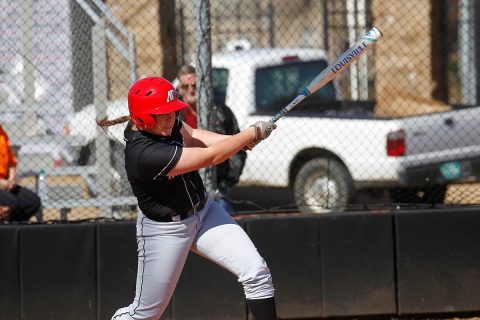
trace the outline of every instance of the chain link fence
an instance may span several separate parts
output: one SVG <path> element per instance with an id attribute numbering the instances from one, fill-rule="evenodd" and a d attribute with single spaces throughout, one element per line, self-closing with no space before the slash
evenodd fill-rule
<path id="1" fill-rule="evenodd" d="M 474 0 L 382 0 L 251 0 L 205 1 L 209 14 L 212 58 L 212 79 L 215 101 L 231 108 L 241 130 L 259 120 L 267 121 L 294 98 L 315 76 L 355 43 L 374 25 L 384 33 L 377 44 L 332 82 L 306 99 L 277 123 L 278 127 L 270 138 L 249 152 L 239 181 L 230 192 L 234 214 L 257 212 L 329 212 L 363 210 L 389 210 L 401 208 L 441 208 L 447 206 L 474 206 L 480 203 L 480 117 L 478 105 L 478 77 L 476 64 L 480 57 L 476 42 L 479 32 L 480 6 Z M 131 82 L 144 76 L 159 75 L 174 81 L 179 66 L 196 62 L 196 33 L 199 1 L 57 0 L 0 1 L 0 31 L 2 42 L 0 49 L 0 122 L 16 151 L 20 184 L 37 192 L 42 200 L 44 214 L 31 220 L 64 221 L 99 219 L 135 219 L 137 207 L 124 170 L 122 126 L 111 127 L 105 132 L 95 125 L 95 119 L 106 116 L 113 118 L 128 114 L 126 95 Z M 199 80 L 197 90 L 203 89 Z"/>

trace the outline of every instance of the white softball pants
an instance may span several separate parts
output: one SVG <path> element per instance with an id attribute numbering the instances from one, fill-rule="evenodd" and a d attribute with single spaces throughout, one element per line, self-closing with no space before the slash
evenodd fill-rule
<path id="1" fill-rule="evenodd" d="M 190 250 L 216 263 L 236 275 L 243 286 L 246 298 L 252 300 L 270 298 L 274 296 L 274 290 L 270 271 L 250 239 L 245 232 L 223 208 L 209 198 L 204 208 L 190 217 L 182 221 L 165 223 L 152 221 L 139 212 L 137 222 L 138 268 L 137 272 L 136 293 L 133 303 L 126 307 L 118 309 L 111 320 L 130 319 L 159 319 L 167 307 L 173 293 Z"/>

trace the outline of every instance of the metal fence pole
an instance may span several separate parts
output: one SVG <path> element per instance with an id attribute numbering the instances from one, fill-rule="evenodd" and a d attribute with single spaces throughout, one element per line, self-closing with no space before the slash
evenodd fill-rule
<path id="1" fill-rule="evenodd" d="M 368 100 L 369 83 L 368 82 L 368 55 L 362 55 L 356 63 L 358 64 L 358 89 L 359 99 L 363 101 Z M 366 18 L 367 16 L 367 8 L 365 0 L 357 0 L 357 37 L 364 34 L 368 30 Z"/>
<path id="2" fill-rule="evenodd" d="M 214 130 L 213 125 L 215 122 L 216 108 L 213 102 L 211 54 L 211 36 L 210 13 L 210 0 L 196 0 L 194 4 L 195 20 L 195 43 L 197 48 L 195 57 L 197 90 L 198 99 L 197 104 L 198 119 L 199 127 Z M 216 172 L 215 167 L 209 167 L 202 171 L 204 184 L 209 194 L 213 195 L 216 188 Z"/>
<path id="3" fill-rule="evenodd" d="M 476 31 L 475 20 L 478 10 L 474 10 L 474 4 L 473 0 L 459 0 L 459 15 L 458 38 L 458 50 L 459 74 L 461 85 L 461 90 L 462 94 L 461 99 L 461 103 L 469 105 L 473 105 L 477 103 L 477 70 L 476 65 L 477 57 L 475 53 L 476 49 Z"/>
<path id="4" fill-rule="evenodd" d="M 323 30 L 324 44 L 324 48 L 323 48 L 328 54 L 329 50 L 329 36 L 328 38 L 329 30 L 329 13 L 328 0 L 324 0 L 323 3 Z"/>
<path id="5" fill-rule="evenodd" d="M 470 46 L 474 51 L 473 53 L 474 57 L 473 64 L 470 65 L 471 70 L 473 70 L 472 78 L 473 78 L 475 90 L 475 96 L 471 98 L 477 106 L 480 102 L 479 100 L 480 94 L 480 72 L 477 72 L 478 65 L 480 60 L 480 50 L 477 44 L 480 37 L 480 24 L 478 22 L 480 15 L 480 1 L 469 0 L 473 3 L 473 14 L 470 14 L 468 18 L 470 18 L 470 24 L 468 24 L 474 28 L 473 35 L 471 35 L 472 39 L 470 42 Z"/>
<path id="6" fill-rule="evenodd" d="M 25 114 L 25 122 L 26 124 L 24 133 L 28 136 L 36 135 L 36 110 L 34 110 L 35 100 L 35 74 L 34 57 L 35 53 L 34 34 L 34 18 L 33 20 L 34 9 L 32 0 L 23 0 L 22 4 L 21 17 L 22 25 L 21 23 L 22 45 L 22 59 L 23 69 L 22 73 L 23 79 L 23 91 L 25 99 L 24 102 L 29 110 Z"/>
<path id="7" fill-rule="evenodd" d="M 356 29 L 357 23 L 355 15 L 355 6 L 356 0 L 346 0 L 347 20 L 347 25 L 349 44 L 348 46 L 351 47 L 357 40 Z M 359 97 L 359 89 L 358 84 L 359 78 L 358 71 L 358 67 L 357 63 L 353 63 L 350 67 L 349 73 L 350 77 L 350 97 L 352 101 L 357 101 Z"/>
<path id="8" fill-rule="evenodd" d="M 135 35 L 132 33 L 130 33 L 128 38 L 130 58 L 131 63 L 130 68 L 130 76 L 131 82 L 132 84 L 137 81 L 138 76 L 137 73 L 136 52 Z"/>
<path id="9" fill-rule="evenodd" d="M 96 110 L 96 118 L 99 119 L 105 118 L 107 114 L 108 92 L 107 63 L 105 24 L 104 20 L 100 19 L 92 29 L 92 47 L 94 102 Z M 106 197 L 110 196 L 110 191 L 112 184 L 112 169 L 110 159 L 110 147 L 108 137 L 101 127 L 97 126 L 97 136 L 95 141 L 96 163 L 95 161 L 96 171 L 96 178 L 98 193 L 98 197 Z M 100 217 L 108 217 L 108 207 L 100 207 Z"/>
<path id="10" fill-rule="evenodd" d="M 269 40 L 269 45 L 271 48 L 275 47 L 275 43 L 274 18 L 274 11 L 272 2 L 271 0 L 268 4 L 268 14 L 269 34 L 268 32 Z"/>

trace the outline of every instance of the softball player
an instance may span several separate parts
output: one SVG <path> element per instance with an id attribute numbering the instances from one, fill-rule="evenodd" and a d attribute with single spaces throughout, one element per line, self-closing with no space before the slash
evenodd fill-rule
<path id="1" fill-rule="evenodd" d="M 255 144 L 269 136 L 275 125 L 265 122 L 258 122 L 237 134 L 230 136 L 192 128 L 177 118 L 179 110 L 187 106 L 177 98 L 173 85 L 163 78 L 152 77 L 140 80 L 131 87 L 128 95 L 129 117 L 98 121 L 98 125 L 107 126 L 130 120 L 124 134 L 126 142 L 125 154 L 126 170 L 133 192 L 138 201 L 139 212 L 137 222 L 138 263 L 135 299 L 129 306 L 117 310 L 112 319 L 159 319 L 169 303 L 190 250 L 211 260 L 236 275 L 243 286 L 248 306 L 257 320 L 277 319 L 271 273 L 266 264 L 245 232 L 224 209 L 207 195 L 198 169 L 221 163 L 245 147 L 251 149 Z"/>

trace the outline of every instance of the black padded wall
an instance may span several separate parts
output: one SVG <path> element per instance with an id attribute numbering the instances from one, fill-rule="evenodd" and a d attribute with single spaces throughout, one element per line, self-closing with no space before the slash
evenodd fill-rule
<path id="1" fill-rule="evenodd" d="M 480 315 L 480 213 L 476 208 L 464 209 L 458 208 L 415 211 L 396 211 L 392 213 L 349 213 L 316 215 L 252 216 L 240 221 L 272 271 L 279 317 L 283 319 L 315 318 L 395 317 L 454 317 Z M 109 319 L 115 310 L 132 302 L 135 291 L 137 256 L 134 222 L 100 222 L 91 224 L 33 225 L 0 225 L 0 274 L 4 275 L 0 280 L 0 320 L 87 319 Z M 235 277 L 211 262 L 192 253 L 188 260 L 170 305 L 162 319 L 246 319 L 248 315 L 241 286 Z"/>
<path id="2" fill-rule="evenodd" d="M 20 319 L 20 272 L 19 257 L 20 259 L 19 243 L 20 227 L 16 226 L 1 226 L 0 233 L 0 320 L 5 320 Z"/>
<path id="3" fill-rule="evenodd" d="M 323 312 L 322 303 L 321 237 L 320 232 L 320 221 L 319 216 L 308 217 L 304 216 L 288 217 L 279 217 L 253 218 L 246 219 L 246 230 L 259 251 L 266 261 L 271 271 L 276 292 L 277 311 L 280 318 L 296 318 L 321 317 Z"/>
<path id="4" fill-rule="evenodd" d="M 480 215 L 477 209 L 445 209 L 443 210 L 430 210 L 407 212 L 400 212 L 395 215 L 396 222 L 398 274 L 398 306 L 400 315 L 463 312 L 480 312 Z"/>
<path id="5" fill-rule="evenodd" d="M 80 224 L 78 225 L 32 225 L 23 227 L 21 231 L 20 244 L 21 310 L 21 320 L 37 320 L 62 320 L 67 319 L 90 320 L 96 318 L 97 297 L 96 292 L 96 271 L 95 224 Z"/>
<path id="6" fill-rule="evenodd" d="M 321 217 L 321 235 L 320 239 L 322 255 L 321 263 L 322 267 L 323 299 L 324 317 L 336 317 L 396 314 L 395 280 L 393 219 L 391 214 L 381 213 L 362 213 L 336 214 L 327 214 Z"/>
<path id="7" fill-rule="evenodd" d="M 135 228 L 135 222 L 99 222 L 97 226 L 98 274 L 97 284 L 98 294 L 98 319 L 110 319 L 116 310 L 122 307 L 125 307 L 132 303 L 135 296 L 135 290 L 137 266 L 137 246 Z"/>

